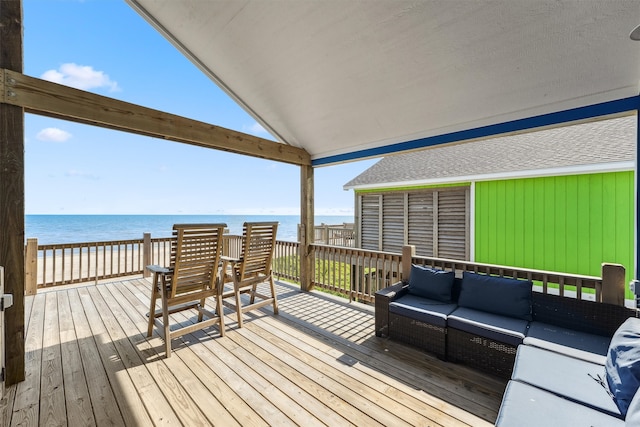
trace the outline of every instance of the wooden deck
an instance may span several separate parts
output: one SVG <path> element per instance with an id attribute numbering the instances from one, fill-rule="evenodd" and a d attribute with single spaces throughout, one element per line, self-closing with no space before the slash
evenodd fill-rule
<path id="1" fill-rule="evenodd" d="M 146 279 L 135 279 L 96 285 L 51 289 L 26 298 L 26 381 L 9 388 L 0 408 L 1 426 L 128 426 L 287 425 L 372 426 L 376 425 L 473 426 L 491 425 L 495 419 L 505 383 L 460 366 L 440 361 L 406 346 L 373 336 L 373 308 L 317 292 L 305 293 L 286 283 L 278 283 L 280 314 L 275 317 L 268 308 L 247 314 L 244 328 L 238 330 L 236 321 L 228 312 L 226 337 L 220 338 L 215 327 L 174 341 L 174 353 L 168 360 L 162 357 L 162 340 L 156 335 L 150 339 L 145 337 L 150 286 Z M 176 315 L 179 322 L 191 322 L 196 316 Z"/>

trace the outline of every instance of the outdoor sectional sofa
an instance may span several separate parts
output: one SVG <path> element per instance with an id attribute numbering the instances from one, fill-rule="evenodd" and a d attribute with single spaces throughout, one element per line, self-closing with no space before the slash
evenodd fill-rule
<path id="1" fill-rule="evenodd" d="M 615 305 L 535 292 L 531 281 L 475 273 L 446 271 L 412 265 L 409 279 L 376 292 L 376 334 L 407 343 L 432 353 L 443 360 L 465 364 L 509 380 L 496 425 L 505 426 L 552 425 L 624 425 L 626 409 L 640 382 L 640 320 L 636 318 L 637 310 Z M 619 407 L 621 399 L 609 395 L 610 388 L 615 394 L 618 389 L 627 389 L 622 411 Z M 640 419 L 640 396 L 633 403 L 629 413 Z M 626 370 L 634 374 L 619 375 L 623 380 L 614 381 L 616 372 Z M 564 423 L 556 418 L 560 412 L 572 422 Z M 625 345 L 630 348 L 625 357 L 617 357 Z"/>

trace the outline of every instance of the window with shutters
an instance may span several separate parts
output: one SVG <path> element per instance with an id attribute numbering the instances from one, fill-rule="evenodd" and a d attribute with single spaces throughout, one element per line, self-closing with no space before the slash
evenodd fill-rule
<path id="1" fill-rule="evenodd" d="M 358 196 L 359 207 L 358 211 L 359 223 L 360 247 L 364 249 L 379 250 L 400 253 L 404 244 L 415 245 L 417 255 L 422 256 L 467 260 L 469 256 L 469 186 L 466 187 L 436 188 L 408 191 L 372 193 L 363 193 Z"/>

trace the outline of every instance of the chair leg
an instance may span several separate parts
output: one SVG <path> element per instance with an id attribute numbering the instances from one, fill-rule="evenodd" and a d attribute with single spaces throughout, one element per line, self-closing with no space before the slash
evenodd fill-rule
<path id="1" fill-rule="evenodd" d="M 257 283 L 256 283 L 251 287 L 250 296 L 250 304 L 254 304 L 255 300 L 255 296 L 257 288 Z"/>
<path id="2" fill-rule="evenodd" d="M 148 330 L 147 337 L 151 337 L 152 335 L 155 322 L 155 314 L 157 297 L 158 281 L 158 274 L 154 272 L 154 278 L 152 286 L 152 290 L 151 294 L 149 315 Z"/>
<path id="3" fill-rule="evenodd" d="M 219 317 L 220 336 L 223 337 L 225 333 L 224 318 L 224 314 L 222 301 L 222 297 L 223 296 L 219 295 L 216 298 L 216 311 Z"/>
<path id="4" fill-rule="evenodd" d="M 199 312 L 198 317 L 198 322 L 201 322 L 203 319 L 203 311 L 199 309 L 198 312 Z M 200 308 L 205 309 L 206 299 L 204 299 L 204 298 L 200 300 Z"/>
<path id="5" fill-rule="evenodd" d="M 270 276 L 270 283 L 271 295 L 273 299 L 273 306 L 274 314 L 278 314 L 278 306 L 276 293 L 275 289 L 275 285 L 274 281 L 273 276 Z"/>
<path id="6" fill-rule="evenodd" d="M 234 285 L 235 291 L 236 307 L 236 311 L 238 319 L 238 328 L 242 328 L 243 324 L 242 313 L 241 299 L 241 295 L 238 287 L 235 283 Z"/>
<path id="7" fill-rule="evenodd" d="M 168 307 L 168 303 L 167 299 L 166 292 L 162 291 L 162 306 L 163 326 L 164 330 L 165 350 L 166 356 L 168 359 L 171 355 L 171 334 L 170 329 Z"/>

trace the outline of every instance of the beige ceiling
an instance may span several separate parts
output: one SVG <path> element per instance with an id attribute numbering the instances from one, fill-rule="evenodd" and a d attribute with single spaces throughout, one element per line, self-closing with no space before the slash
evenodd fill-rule
<path id="1" fill-rule="evenodd" d="M 637 107 L 640 79 L 640 43 L 629 40 L 629 32 L 640 23 L 640 0 L 501 0 L 433 0 L 427 1 L 373 0 L 361 1 L 339 0 L 310 1 L 306 0 L 128 0 L 129 4 L 249 112 L 281 142 L 306 149 L 317 165 L 385 154 L 400 150 L 428 145 L 431 137 L 627 98 Z"/>

